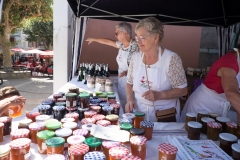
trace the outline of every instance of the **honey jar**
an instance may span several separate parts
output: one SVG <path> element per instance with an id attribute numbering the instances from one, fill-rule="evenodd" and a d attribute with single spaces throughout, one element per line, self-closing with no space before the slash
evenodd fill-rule
<path id="1" fill-rule="evenodd" d="M 75 122 L 67 122 L 63 124 L 63 128 L 68 128 L 72 130 L 73 131 L 77 129 L 78 129 L 78 124 Z"/>
<path id="2" fill-rule="evenodd" d="M 63 155 L 59 154 L 55 154 L 53 155 L 49 155 L 43 160 L 65 160 L 65 157 Z"/>
<path id="3" fill-rule="evenodd" d="M 4 141 L 3 140 L 3 133 L 4 123 L 1 123 L 0 121 L 0 142 Z"/>
<path id="4" fill-rule="evenodd" d="M 90 152 L 93 151 L 101 151 L 102 141 L 101 139 L 94 137 L 89 137 L 85 139 L 84 143 L 88 145 L 89 146 L 89 150 Z"/>
<path id="5" fill-rule="evenodd" d="M 84 118 L 84 120 L 83 118 L 81 122 L 82 124 L 83 125 L 88 123 L 89 124 L 90 123 L 95 124 L 96 122 L 96 120 L 92 118 Z"/>
<path id="6" fill-rule="evenodd" d="M 227 122 L 226 125 L 226 129 L 227 133 L 233 134 L 233 135 L 237 136 L 237 124 L 234 122 Z"/>
<path id="7" fill-rule="evenodd" d="M 2 116 L 4 117 L 0 117 L 0 122 L 3 123 L 4 123 L 3 134 L 3 136 L 10 135 L 12 123 L 12 118 L 8 116 Z"/>
<path id="8" fill-rule="evenodd" d="M 84 129 L 78 129 L 73 131 L 73 135 L 78 135 L 86 137 L 88 136 L 88 130 Z"/>
<path id="9" fill-rule="evenodd" d="M 0 145 L 0 160 L 10 160 L 10 152 L 11 148 L 7 145 Z"/>
<path id="10" fill-rule="evenodd" d="M 130 129 L 130 137 L 135 136 L 144 136 L 145 134 L 145 130 L 141 128 L 134 128 Z"/>
<path id="11" fill-rule="evenodd" d="M 63 124 L 67 122 L 74 122 L 76 120 L 73 118 L 65 118 L 61 119 L 61 121 Z"/>
<path id="12" fill-rule="evenodd" d="M 207 123 L 210 122 L 214 122 L 215 120 L 211 118 L 206 117 L 202 117 L 204 118 L 201 118 L 201 122 L 202 126 L 201 132 L 204 134 L 207 134 Z"/>
<path id="13" fill-rule="evenodd" d="M 29 129 L 29 125 L 33 122 L 31 119 L 24 119 L 20 121 L 19 122 L 18 129 L 25 128 L 25 129 Z"/>
<path id="14" fill-rule="evenodd" d="M 40 115 L 36 117 L 36 122 L 43 122 L 51 118 L 50 117 L 49 115 Z"/>
<path id="15" fill-rule="evenodd" d="M 227 132 L 226 129 L 226 123 L 231 121 L 230 120 L 230 119 L 226 117 L 218 117 L 217 116 L 216 121 L 222 125 L 221 133 L 222 132 Z"/>
<path id="16" fill-rule="evenodd" d="M 84 137 L 80 135 L 75 135 L 71 136 L 67 138 L 68 148 L 69 149 L 72 145 L 79 144 L 83 143 L 85 141 L 85 137 Z"/>
<path id="17" fill-rule="evenodd" d="M 60 137 L 55 137 L 51 138 L 47 140 L 46 141 L 47 149 L 47 153 L 48 155 L 57 154 L 63 154 L 64 152 L 64 145 L 65 141 L 64 138 Z"/>
<path id="18" fill-rule="evenodd" d="M 113 107 L 112 115 L 113 114 L 118 115 L 119 117 L 120 106 L 122 106 L 118 103 L 114 103 L 109 105 L 112 107 Z"/>
<path id="19" fill-rule="evenodd" d="M 96 116 L 97 112 L 92 110 L 87 110 L 89 111 L 85 111 L 84 114 L 85 118 L 92 118 L 95 114 Z"/>
<path id="20" fill-rule="evenodd" d="M 92 105 L 94 106 L 90 106 L 90 108 L 91 110 L 96 112 L 98 114 L 102 113 L 101 112 L 101 107 L 96 105 L 97 106 Z"/>
<path id="21" fill-rule="evenodd" d="M 79 94 L 79 104 L 80 108 L 89 108 L 90 100 L 90 94 L 86 92 L 83 92 Z"/>
<path id="22" fill-rule="evenodd" d="M 101 160 L 105 160 L 105 156 L 102 152 L 96 151 L 92 151 L 94 152 L 88 152 L 86 155 L 85 153 L 84 160 L 96 160 L 94 159 Z"/>
<path id="23" fill-rule="evenodd" d="M 125 157 L 129 154 L 129 150 L 127 148 L 123 147 L 114 147 L 110 149 L 109 152 L 109 159 L 112 160 L 120 160 Z"/>
<path id="24" fill-rule="evenodd" d="M 36 122 L 36 119 L 35 118 L 41 114 L 38 112 L 32 112 L 34 113 L 30 112 L 27 112 L 26 114 L 26 118 L 30 119 L 33 121 L 31 122 Z"/>
<path id="25" fill-rule="evenodd" d="M 146 113 L 142 112 L 137 111 L 133 114 L 135 114 L 134 123 L 133 121 L 134 125 L 134 128 L 140 128 L 140 122 L 144 120 L 145 114 Z"/>
<path id="26" fill-rule="evenodd" d="M 43 122 L 33 122 L 35 123 L 31 123 L 29 126 L 30 132 L 31 141 L 32 143 L 36 143 L 37 145 L 37 133 L 45 129 L 45 123 Z"/>
<path id="27" fill-rule="evenodd" d="M 62 123 L 58 121 L 50 121 L 52 122 L 48 122 L 46 125 L 46 129 L 55 131 L 60 128 L 62 127 Z"/>
<path id="28" fill-rule="evenodd" d="M 52 114 L 52 110 L 50 105 L 46 105 L 40 104 L 38 107 L 38 111 L 40 114 L 41 115 L 51 115 Z"/>
<path id="29" fill-rule="evenodd" d="M 198 140 L 200 139 L 200 135 L 202 126 L 202 124 L 198 122 L 189 121 L 191 122 L 188 122 L 188 139 L 193 140 Z"/>
<path id="30" fill-rule="evenodd" d="M 234 143 L 234 145 L 233 143 L 231 147 L 232 149 L 232 158 L 235 160 L 239 160 L 240 158 L 240 144 L 236 143 Z"/>
<path id="31" fill-rule="evenodd" d="M 201 122 L 201 118 L 206 117 L 208 117 L 208 112 L 204 110 L 200 110 L 199 112 L 198 110 L 197 117 L 197 122 L 201 123 L 199 122 Z"/>
<path id="32" fill-rule="evenodd" d="M 64 106 L 54 106 L 53 109 L 53 115 L 54 119 L 58 119 L 56 120 L 61 121 L 62 117 L 63 119 L 65 115 L 65 110 L 66 110 Z"/>
<path id="33" fill-rule="evenodd" d="M 102 125 L 100 126 L 106 127 L 111 124 L 111 122 L 107 120 L 100 120 L 95 123 L 98 125 Z"/>
<path id="34" fill-rule="evenodd" d="M 150 121 L 142 121 L 140 122 L 140 126 L 143 130 L 144 128 L 145 134 L 145 138 L 146 136 L 147 140 L 151 140 L 152 139 L 152 135 L 153 131 L 154 123 Z"/>
<path id="35" fill-rule="evenodd" d="M 39 132 L 38 131 L 37 136 L 38 152 L 41 154 L 47 154 L 47 150 L 46 141 L 47 140 L 55 136 L 55 132 L 53 131 L 48 130 L 44 130 Z"/>
<path id="36" fill-rule="evenodd" d="M 66 96 L 66 107 L 71 107 L 69 108 L 73 107 L 76 107 L 77 103 L 77 94 L 75 93 L 67 93 Z"/>
<path id="37" fill-rule="evenodd" d="M 188 131 L 188 122 L 192 121 L 196 121 L 197 114 L 195 113 L 188 113 L 186 114 L 185 127 L 186 131 Z"/>
<path id="38" fill-rule="evenodd" d="M 118 117 L 119 119 L 118 115 L 112 114 L 106 116 L 106 120 L 107 120 L 111 122 L 111 125 L 118 125 Z"/>
<path id="39" fill-rule="evenodd" d="M 93 118 L 97 121 L 106 119 L 105 118 L 105 116 L 101 114 L 97 114 L 92 117 Z"/>
<path id="40" fill-rule="evenodd" d="M 221 131 L 222 127 L 222 125 L 220 123 L 216 122 L 208 122 L 207 125 L 207 138 L 211 140 L 216 141 L 219 139 L 219 135 Z"/>
<path id="41" fill-rule="evenodd" d="M 176 156 L 178 149 L 177 147 L 171 144 L 167 143 L 163 143 L 159 145 L 158 148 L 159 154 L 158 159 L 161 160 L 175 160 L 176 158 Z"/>
<path id="42" fill-rule="evenodd" d="M 29 133 L 31 132 L 27 129 L 18 129 L 14 130 L 13 132 L 11 132 L 10 136 L 11 134 L 11 140 L 14 140 L 20 138 L 29 138 Z"/>
<path id="43" fill-rule="evenodd" d="M 64 147 L 68 147 L 67 141 L 68 137 L 70 137 L 72 134 L 72 130 L 68 128 L 59 128 L 61 129 L 57 129 L 55 132 L 55 133 L 57 137 L 61 137 L 64 138 L 65 142 Z"/>
<path id="44" fill-rule="evenodd" d="M 70 160 L 84 160 L 84 156 L 89 150 L 89 146 L 88 146 L 85 144 L 76 144 L 72 145 L 69 149 L 69 154 Z"/>
<path id="45" fill-rule="evenodd" d="M 103 152 L 106 157 L 106 160 L 109 160 L 109 150 L 114 147 L 119 147 L 120 146 L 120 142 L 107 140 L 104 140 L 102 143 Z"/>
<path id="46" fill-rule="evenodd" d="M 220 142 L 220 148 L 228 154 L 230 155 L 232 151 L 231 146 L 232 144 L 237 142 L 238 139 L 237 138 L 235 135 L 228 133 L 221 133 L 219 134 Z"/>
<path id="47" fill-rule="evenodd" d="M 9 145 L 11 149 L 10 154 L 10 159 L 13 160 L 29 160 L 30 158 L 30 146 L 31 140 L 27 138 L 18 138 L 20 139 L 16 139 L 12 141 L 11 141 Z"/>
<path id="48" fill-rule="evenodd" d="M 147 138 L 143 136 L 134 136 L 130 138 L 131 150 L 132 155 L 140 157 L 142 159 L 146 159 L 146 146 Z"/>
<path id="49" fill-rule="evenodd" d="M 76 123 L 78 123 L 79 114 L 74 112 L 70 113 L 69 113 L 64 116 L 67 118 L 74 118 Z"/>

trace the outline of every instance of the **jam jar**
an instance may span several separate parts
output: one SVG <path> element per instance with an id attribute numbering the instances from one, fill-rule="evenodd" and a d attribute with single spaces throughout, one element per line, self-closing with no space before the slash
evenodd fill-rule
<path id="1" fill-rule="evenodd" d="M 10 160 L 10 152 L 11 148 L 7 145 L 0 145 L 0 160 Z"/>
<path id="2" fill-rule="evenodd" d="M 186 131 L 188 131 L 188 124 L 187 126 L 188 122 L 192 121 L 196 121 L 197 114 L 195 113 L 186 113 L 185 127 Z"/>
<path id="3" fill-rule="evenodd" d="M 107 115 L 106 118 L 106 120 L 110 121 L 112 125 L 118 125 L 118 117 L 119 119 L 118 115 L 112 114 L 111 115 Z"/>
<path id="4" fill-rule="evenodd" d="M 120 124 L 119 125 L 121 130 L 124 130 L 130 132 L 130 131 L 133 127 L 133 125 L 129 123 L 122 123 Z"/>
<path id="5" fill-rule="evenodd" d="M 137 156 L 129 155 L 125 157 L 120 160 L 140 160 L 142 159 Z"/>
<path id="6" fill-rule="evenodd" d="M 130 129 L 130 135 L 131 133 L 130 137 L 135 136 L 144 136 L 145 134 L 145 130 L 141 128 L 134 128 Z"/>
<path id="7" fill-rule="evenodd" d="M 121 123 L 128 123 L 133 124 L 132 120 L 131 119 L 123 118 L 119 118 L 118 121 L 119 126 Z"/>
<path id="8" fill-rule="evenodd" d="M 206 117 L 202 117 L 204 118 L 201 118 L 201 122 L 202 126 L 201 132 L 204 134 L 207 134 L 207 123 L 210 122 L 214 122 L 215 120 L 211 118 Z"/>
<path id="9" fill-rule="evenodd" d="M 135 114 L 131 113 L 126 113 L 122 115 L 122 118 L 124 118 L 132 120 L 133 123 L 135 116 Z"/>
<path id="10" fill-rule="evenodd" d="M 77 94 L 75 93 L 67 93 L 66 96 L 66 107 L 76 107 L 77 103 Z"/>
<path id="11" fill-rule="evenodd" d="M 57 129 L 55 132 L 55 133 L 57 137 L 61 137 L 65 139 L 65 142 L 64 147 L 65 147 L 69 146 L 67 145 L 67 141 L 68 137 L 70 137 L 72 134 L 72 130 L 68 128 L 59 128 L 61 129 Z"/>
<path id="12" fill-rule="evenodd" d="M 234 122 L 227 122 L 226 125 L 226 129 L 227 133 L 233 134 L 233 135 L 237 136 L 237 124 Z"/>
<path id="13" fill-rule="evenodd" d="M 95 126 L 97 126 L 95 124 L 87 123 L 83 125 L 82 124 L 82 129 L 84 129 L 88 131 L 88 135 L 85 137 L 89 137 L 93 135 L 89 134 L 91 133 L 91 129 Z"/>
<path id="14" fill-rule="evenodd" d="M 85 118 L 84 112 L 89 110 L 89 108 L 82 108 L 78 107 L 78 110 L 79 118 L 78 118 L 80 122 L 83 118 Z"/>
<path id="15" fill-rule="evenodd" d="M 63 98 L 59 98 L 58 97 L 57 102 L 65 102 L 66 104 L 66 97 L 61 97 Z M 56 106 L 56 103 L 55 104 Z"/>
<path id="16" fill-rule="evenodd" d="M 217 116 L 216 121 L 219 122 L 222 126 L 221 132 L 227 132 L 226 129 L 226 123 L 231 121 L 230 120 L 230 119 L 226 117 L 218 117 Z"/>
<path id="17" fill-rule="evenodd" d="M 58 121 L 50 121 L 52 122 L 48 122 L 46 125 L 46 129 L 55 131 L 60 128 L 62 127 L 62 123 Z"/>
<path id="18" fill-rule="evenodd" d="M 88 152 L 86 155 L 85 153 L 84 160 L 95 160 L 97 157 L 97 160 L 105 160 L 106 159 L 104 154 L 102 152 L 96 151 L 92 151 L 94 152 Z"/>
<path id="19" fill-rule="evenodd" d="M 63 124 L 63 128 L 68 128 L 72 130 L 73 131 L 77 129 L 78 129 L 78 124 L 75 122 L 67 122 Z"/>
<path id="20" fill-rule="evenodd" d="M 12 118 L 8 116 L 3 116 L 5 117 L 0 117 L 0 122 L 3 123 L 4 123 L 3 136 L 8 135 L 10 135 L 12 123 Z"/>
<path id="21" fill-rule="evenodd" d="M 46 141 L 47 140 L 55 136 L 55 132 L 53 131 L 48 130 L 44 130 L 39 132 L 38 131 L 37 136 L 38 152 L 41 154 L 47 154 L 47 150 Z"/>
<path id="22" fill-rule="evenodd" d="M 158 148 L 159 154 L 159 158 L 157 159 L 162 160 L 174 160 L 176 159 L 176 155 L 178 150 L 178 148 L 171 144 L 167 143 L 163 143 L 159 145 Z"/>
<path id="23" fill-rule="evenodd" d="M 45 123 L 43 122 L 33 122 L 35 123 L 31 123 L 29 126 L 30 132 L 31 142 L 33 143 L 37 143 L 37 133 L 45 129 Z"/>
<path id="24" fill-rule="evenodd" d="M 111 122 L 107 120 L 100 120 L 95 123 L 98 125 L 102 125 L 100 126 L 106 127 L 111 124 Z"/>
<path id="25" fill-rule="evenodd" d="M 84 129 L 78 129 L 73 131 L 73 135 L 80 135 L 86 137 L 88 136 L 88 130 Z"/>
<path id="26" fill-rule="evenodd" d="M 129 150 L 127 148 L 123 147 L 114 147 L 110 149 L 109 150 L 109 159 L 112 160 L 119 160 L 125 157 L 129 154 Z"/>
<path id="27" fill-rule="evenodd" d="M 135 114 L 134 123 L 133 121 L 134 125 L 134 128 L 140 128 L 140 122 L 144 120 L 145 116 L 145 114 L 146 113 L 137 111 L 133 114 Z"/>
<path id="28" fill-rule="evenodd" d="M 84 114 L 85 118 L 91 118 L 98 113 L 92 110 L 87 110 L 89 111 L 85 111 Z"/>
<path id="29" fill-rule="evenodd" d="M 53 97 L 56 103 L 58 99 L 63 97 L 62 96 L 61 94 L 53 94 Z"/>
<path id="30" fill-rule="evenodd" d="M 64 147 L 65 139 L 61 137 L 54 137 L 52 138 L 51 138 L 47 140 L 46 141 L 47 149 L 47 153 L 48 155 L 55 154 L 63 154 L 64 152 Z"/>
<path id="31" fill-rule="evenodd" d="M 235 135 L 227 133 L 221 133 L 219 134 L 220 142 L 220 148 L 228 154 L 230 155 L 232 151 L 231 149 L 231 145 L 234 143 L 236 143 L 238 139 L 237 138 Z"/>
<path id="32" fill-rule="evenodd" d="M 69 113 L 64 116 L 67 118 L 74 118 L 76 123 L 78 123 L 79 114 L 74 112 L 70 113 Z"/>
<path id="33" fill-rule="evenodd" d="M 42 105 L 42 104 L 38 106 L 38 110 L 41 115 L 52 115 L 52 110 L 50 105 Z"/>
<path id="34" fill-rule="evenodd" d="M 64 156 L 60 154 L 55 154 L 51 155 L 49 155 L 43 160 L 66 160 Z"/>
<path id="35" fill-rule="evenodd" d="M 75 135 L 71 136 L 67 138 L 68 148 L 69 149 L 72 145 L 79 144 L 83 143 L 85 141 L 85 137 L 84 137 L 80 135 Z"/>
<path id="36" fill-rule="evenodd" d="M 51 113 L 49 114 L 52 114 L 52 107 L 54 106 L 55 102 L 51 100 L 48 99 L 44 101 L 40 104 L 43 105 L 50 105 L 51 109 L 50 107 L 50 111 Z"/>
<path id="37" fill-rule="evenodd" d="M 21 138 L 29 138 L 29 133 L 31 132 L 27 129 L 18 129 L 14 130 L 13 132 L 11 132 L 10 136 L 11 134 L 11 140 L 13 140 Z"/>
<path id="38" fill-rule="evenodd" d="M 114 95 L 107 95 L 108 101 L 115 100 L 116 102 L 116 96 Z"/>
<path id="39" fill-rule="evenodd" d="M 107 140 L 104 140 L 102 143 L 103 152 L 106 157 L 106 160 L 109 160 L 109 150 L 114 147 L 119 147 L 120 146 L 120 142 Z"/>
<path id="40" fill-rule="evenodd" d="M 111 107 L 113 107 L 112 115 L 113 114 L 119 115 L 120 107 L 121 105 L 118 103 L 114 103 L 116 104 L 110 104 Z"/>
<path id="41" fill-rule="evenodd" d="M 45 125 L 50 122 L 60 122 L 58 120 L 54 119 L 50 118 L 52 119 L 49 119 L 44 121 Z"/>
<path id="42" fill-rule="evenodd" d="M 85 144 L 76 144 L 72 145 L 69 149 L 69 154 L 70 160 L 84 160 L 84 156 L 89 150 L 89 146 L 88 146 Z"/>
<path id="43" fill-rule="evenodd" d="M 207 125 L 207 138 L 211 140 L 216 141 L 219 139 L 219 135 L 221 131 L 222 127 L 222 125 L 220 123 L 216 122 L 208 122 Z"/>
<path id="44" fill-rule="evenodd" d="M 90 94 L 86 92 L 83 92 L 79 94 L 79 104 L 80 108 L 89 108 L 90 100 Z"/>
<path id="45" fill-rule="evenodd" d="M 85 139 L 84 143 L 88 145 L 89 146 L 89 150 L 90 152 L 93 151 L 101 151 L 102 141 L 101 139 L 94 137 L 89 137 Z"/>
<path id="46" fill-rule="evenodd" d="M 35 118 L 41 114 L 38 112 L 27 112 L 26 114 L 26 118 L 30 119 L 33 121 L 31 122 L 36 122 L 36 119 Z"/>
<path id="47" fill-rule="evenodd" d="M 65 106 L 66 108 L 66 99 L 65 102 L 59 102 L 55 103 L 55 106 Z"/>
<path id="48" fill-rule="evenodd" d="M 114 92 L 110 91 L 107 91 L 106 94 L 109 95 L 114 95 Z"/>
<path id="49" fill-rule="evenodd" d="M 36 122 L 43 122 L 50 119 L 50 116 L 48 115 L 40 115 L 36 117 Z"/>
<path id="50" fill-rule="evenodd" d="M 140 127 L 145 130 L 145 137 L 148 139 L 146 140 L 151 140 L 152 138 L 153 126 L 154 128 L 154 123 L 150 121 L 141 121 L 140 123 Z"/>
<path id="51" fill-rule="evenodd" d="M 131 151 L 132 155 L 140 157 L 142 159 L 146 159 L 146 146 L 147 138 L 143 136 L 134 136 L 130 138 L 131 147 Z"/>
<path id="52" fill-rule="evenodd" d="M 71 87 L 67 90 L 69 90 L 69 93 L 74 93 L 79 94 L 79 88 L 75 87 Z M 64 95 L 67 96 L 67 94 Z"/>
<path id="53" fill-rule="evenodd" d="M 99 106 L 90 106 L 90 110 L 94 111 L 98 114 L 102 113 L 101 112 L 101 107 Z"/>
<path id="54" fill-rule="evenodd" d="M 98 98 L 107 98 L 107 94 L 103 94 L 105 93 L 98 95 Z"/>
<path id="55" fill-rule="evenodd" d="M 200 134 L 202 126 L 202 124 L 198 122 L 195 122 L 191 121 L 189 122 L 188 123 L 188 139 L 193 140 L 199 140 L 200 138 Z"/>
<path id="56" fill-rule="evenodd" d="M 102 109 L 102 114 L 106 116 L 112 114 L 113 108 L 114 107 L 108 106 L 103 106 Z"/>
<path id="57" fill-rule="evenodd" d="M 20 139 L 16 139 L 12 141 L 11 141 L 9 145 L 11 149 L 10 154 L 10 159 L 13 160 L 29 160 L 30 158 L 30 146 L 31 140 L 27 138 L 18 138 Z"/>
<path id="58" fill-rule="evenodd" d="M 84 118 L 84 120 L 83 118 L 81 122 L 82 124 L 82 125 L 91 123 L 94 124 L 96 123 L 96 120 L 92 118 Z"/>
<path id="59" fill-rule="evenodd" d="M 29 125 L 33 122 L 31 119 L 24 119 L 20 121 L 19 122 L 18 129 L 25 128 L 25 129 L 29 129 Z"/>
<path id="60" fill-rule="evenodd" d="M 93 118 L 97 121 L 106 119 L 105 118 L 105 116 L 101 114 L 97 114 L 92 117 Z"/>
<path id="61" fill-rule="evenodd" d="M 0 121 L 0 142 L 4 141 L 3 140 L 3 133 L 4 127 L 4 123 L 1 123 Z"/>
<path id="62" fill-rule="evenodd" d="M 197 122 L 201 123 L 199 122 L 201 122 L 201 118 L 204 117 L 208 117 L 208 112 L 204 110 L 200 110 L 199 112 L 198 110 L 197 117 Z"/>
<path id="63" fill-rule="evenodd" d="M 77 105 L 76 107 L 66 107 L 66 113 L 77 113 L 78 109 Z"/>
<path id="64" fill-rule="evenodd" d="M 102 94 L 104 93 L 100 91 L 96 91 L 98 92 L 95 92 L 95 94 L 97 97 Z"/>
<path id="65" fill-rule="evenodd" d="M 220 116 L 219 114 L 215 113 L 209 113 L 209 117 L 215 120 L 216 122 L 216 118 Z"/>
<path id="66" fill-rule="evenodd" d="M 54 119 L 58 119 L 56 120 L 61 121 L 62 117 L 63 119 L 65 115 L 65 107 L 63 106 L 54 106 L 53 109 L 53 115 Z"/>
<path id="67" fill-rule="evenodd" d="M 74 122 L 76 120 L 73 118 L 65 118 L 61 119 L 61 121 L 63 124 L 67 122 Z"/>
<path id="68" fill-rule="evenodd" d="M 235 160 L 239 160 L 240 158 L 240 144 L 236 143 L 234 143 L 234 145 L 233 143 L 231 147 L 232 149 L 232 158 Z"/>

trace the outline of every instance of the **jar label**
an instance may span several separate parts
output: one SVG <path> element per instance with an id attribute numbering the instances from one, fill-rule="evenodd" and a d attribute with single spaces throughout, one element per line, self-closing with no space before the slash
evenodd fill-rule
<path id="1" fill-rule="evenodd" d="M 66 101 L 66 106 L 69 107 L 70 107 L 70 101 Z"/>
<path id="2" fill-rule="evenodd" d="M 141 145 L 138 146 L 138 151 L 140 152 L 142 148 L 141 149 Z"/>
<path id="3" fill-rule="evenodd" d="M 31 154 L 30 153 L 30 152 L 24 155 L 24 160 L 25 160 L 29 159 Z"/>
<path id="4" fill-rule="evenodd" d="M 9 114 L 14 114 L 14 111 L 11 109 L 9 109 Z"/>
<path id="5" fill-rule="evenodd" d="M 44 141 L 42 144 L 42 148 L 43 150 L 47 149 L 46 143 Z"/>
<path id="6" fill-rule="evenodd" d="M 76 106 L 76 101 L 73 101 L 73 106 Z"/>

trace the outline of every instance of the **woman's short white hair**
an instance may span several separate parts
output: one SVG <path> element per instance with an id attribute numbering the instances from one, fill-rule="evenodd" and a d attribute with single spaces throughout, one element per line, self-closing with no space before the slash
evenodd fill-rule
<path id="1" fill-rule="evenodd" d="M 116 27 L 116 29 L 117 27 L 120 31 L 128 33 L 131 39 L 132 35 L 132 28 L 131 24 L 124 22 L 119 23 Z"/>
<path id="2" fill-rule="evenodd" d="M 160 22 L 157 18 L 153 17 L 149 17 L 145 18 L 139 21 L 136 26 L 135 29 L 135 33 L 139 28 L 143 27 L 146 28 L 149 33 L 155 33 L 159 35 L 159 42 L 161 42 L 164 36 L 164 32 L 163 30 L 164 26 L 161 21 Z"/>

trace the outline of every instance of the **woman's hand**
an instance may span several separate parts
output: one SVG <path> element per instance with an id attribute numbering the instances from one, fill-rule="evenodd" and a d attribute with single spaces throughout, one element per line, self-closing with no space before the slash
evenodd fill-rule
<path id="1" fill-rule="evenodd" d="M 86 41 L 88 41 L 88 45 L 91 43 L 95 41 L 95 39 L 93 38 L 87 38 Z"/>
<path id="2" fill-rule="evenodd" d="M 133 111 L 133 110 L 136 106 L 135 101 L 134 100 L 130 100 L 130 102 L 129 100 L 125 106 L 125 112 L 128 113 Z"/>
<path id="3" fill-rule="evenodd" d="M 120 73 L 119 76 L 120 77 L 128 76 L 127 75 L 127 71 L 124 71 Z"/>
<path id="4" fill-rule="evenodd" d="M 154 102 L 154 101 L 159 100 L 158 97 L 159 96 L 159 92 L 151 90 L 150 90 L 146 92 L 141 96 L 143 97 L 147 100 Z"/>
<path id="5" fill-rule="evenodd" d="M 10 97 L 3 100 L 9 101 L 9 105 L 15 106 L 19 106 L 23 107 L 24 103 L 25 105 L 26 99 L 24 97 L 20 96 L 14 96 Z"/>

